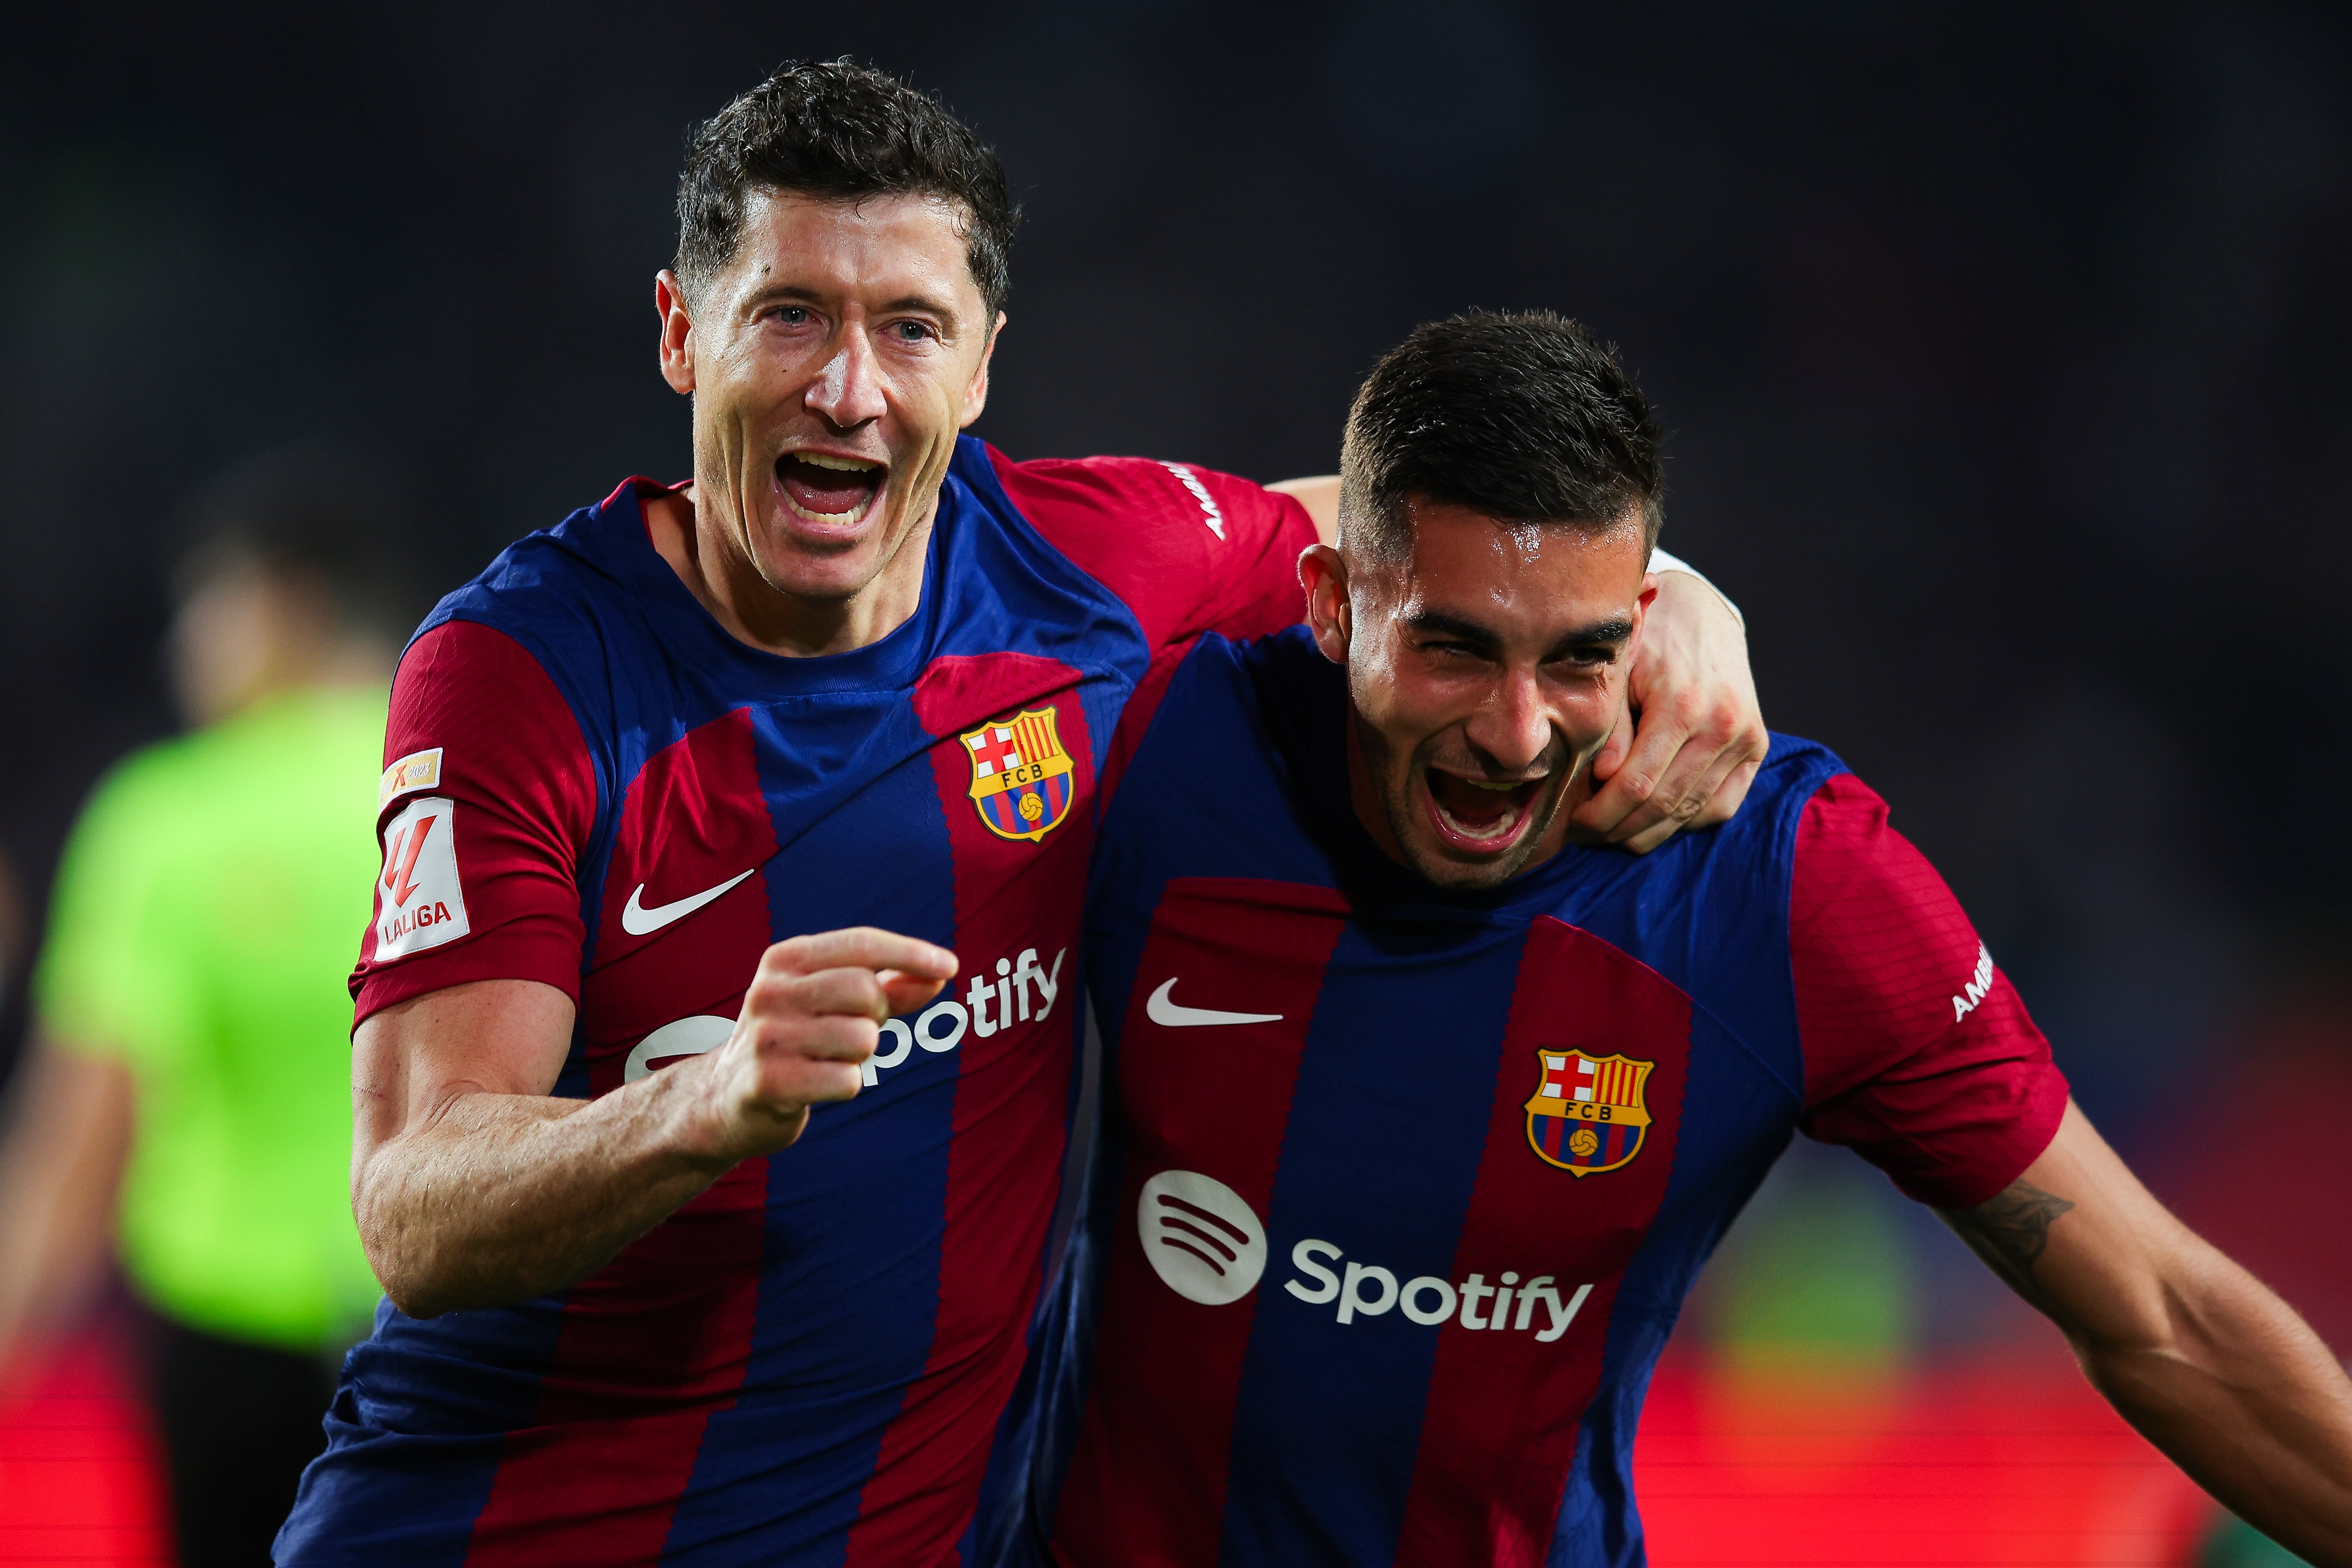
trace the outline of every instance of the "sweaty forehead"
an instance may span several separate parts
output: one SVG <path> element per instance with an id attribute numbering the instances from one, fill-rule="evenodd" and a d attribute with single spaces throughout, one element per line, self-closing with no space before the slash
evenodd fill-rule
<path id="1" fill-rule="evenodd" d="M 977 315 L 982 302 L 968 263 L 967 216 L 961 205 L 942 198 L 915 195 L 877 195 L 854 200 L 772 190 L 748 192 L 738 249 L 724 277 L 733 291 L 787 287 L 878 302 L 908 295 L 929 296 L 964 314 Z"/>
<path id="2" fill-rule="evenodd" d="M 1647 562 L 1643 532 L 1637 516 L 1600 530 L 1565 524 L 1503 521 L 1453 503 L 1411 502 L 1410 548 L 1389 567 L 1402 613 L 1438 611 L 1474 615 L 1505 613 L 1524 616 L 1580 616 L 1597 609 L 1622 609 L 1638 597 Z"/>

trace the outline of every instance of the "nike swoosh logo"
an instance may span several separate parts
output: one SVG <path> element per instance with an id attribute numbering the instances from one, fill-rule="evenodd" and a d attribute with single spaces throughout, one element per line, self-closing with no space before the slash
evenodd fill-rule
<path id="1" fill-rule="evenodd" d="M 694 912 L 713 901 L 754 873 L 756 866 L 714 887 L 684 899 L 648 909 L 640 903 L 646 886 L 641 883 L 632 893 L 622 912 L 621 922 L 624 931 L 630 935 L 648 934 Z"/>
<path id="2" fill-rule="evenodd" d="M 1177 979 L 1172 976 L 1151 994 L 1147 1002 L 1147 1016 L 1151 1022 L 1167 1026 L 1193 1026 L 1249 1024 L 1281 1021 L 1283 1015 L 1254 1014 L 1191 1007 L 1174 1003 L 1170 996 Z"/>

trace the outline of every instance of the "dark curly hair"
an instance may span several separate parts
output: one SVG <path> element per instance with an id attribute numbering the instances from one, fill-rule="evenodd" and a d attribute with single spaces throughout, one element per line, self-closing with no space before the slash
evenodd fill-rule
<path id="1" fill-rule="evenodd" d="M 1393 556 L 1403 550 L 1408 497 L 1462 505 L 1512 522 L 1563 521 L 1609 527 L 1641 507 L 1646 543 L 1654 544 L 1662 521 L 1664 474 L 1660 433 L 1644 397 L 1609 347 L 1574 321 L 1549 311 L 1470 312 L 1420 327 L 1380 360 L 1357 394 L 1348 421 L 1341 458 L 1343 537 L 1375 556 Z"/>
<path id="2" fill-rule="evenodd" d="M 851 201 L 879 195 L 909 195 L 941 198 L 962 206 L 968 264 L 992 324 L 1009 290 L 1008 250 L 1019 218 L 998 156 L 937 100 L 887 74 L 847 60 L 789 61 L 694 131 L 677 195 L 679 237 L 674 268 L 692 300 L 732 260 L 740 239 L 747 192 L 785 190 Z"/>

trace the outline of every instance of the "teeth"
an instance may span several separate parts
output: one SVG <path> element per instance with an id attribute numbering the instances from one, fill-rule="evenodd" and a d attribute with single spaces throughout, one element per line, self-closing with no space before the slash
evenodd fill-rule
<path id="1" fill-rule="evenodd" d="M 806 520 L 822 524 L 839 526 L 856 522 L 862 510 L 835 513 L 816 512 L 802 506 L 786 492 L 782 497 L 786 506 L 795 514 Z"/>
<path id="2" fill-rule="evenodd" d="M 880 463 L 870 460 L 803 451 L 792 454 L 799 460 L 820 468 L 848 472 L 866 472 L 880 468 Z"/>
<path id="3" fill-rule="evenodd" d="M 1506 836 L 1517 826 L 1520 814 L 1516 810 L 1507 811 L 1492 823 L 1482 826 L 1475 826 L 1466 823 L 1441 805 L 1440 809 L 1457 832 L 1470 838 L 1495 838 Z"/>
<path id="4" fill-rule="evenodd" d="M 1460 778 L 1461 782 L 1481 789 L 1499 793 L 1507 793 L 1520 788 L 1528 781 L 1506 782 L 1494 782 L 1466 778 Z"/>

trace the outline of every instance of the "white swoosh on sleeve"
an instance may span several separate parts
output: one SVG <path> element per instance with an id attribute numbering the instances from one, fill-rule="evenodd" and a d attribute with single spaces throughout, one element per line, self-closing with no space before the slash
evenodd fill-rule
<path id="1" fill-rule="evenodd" d="M 1196 1008 L 1175 1004 L 1170 997 L 1177 977 L 1171 977 L 1157 988 L 1147 1000 L 1147 1016 L 1151 1022 L 1167 1026 L 1192 1026 L 1248 1024 L 1280 1021 L 1283 1015 L 1255 1014 Z"/>
<path id="2" fill-rule="evenodd" d="M 644 935 L 658 930 L 703 908 L 752 875 L 756 866 L 714 887 L 684 899 L 648 909 L 640 903 L 646 887 L 642 883 L 634 890 L 622 911 L 621 925 L 629 935 Z"/>

